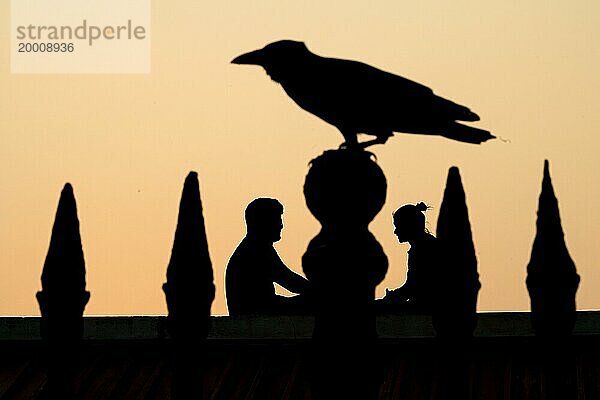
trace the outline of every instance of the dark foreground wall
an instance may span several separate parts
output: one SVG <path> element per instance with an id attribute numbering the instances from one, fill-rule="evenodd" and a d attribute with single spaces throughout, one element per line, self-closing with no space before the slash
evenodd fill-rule
<path id="1" fill-rule="evenodd" d="M 579 313 L 575 336 L 556 347 L 551 343 L 541 343 L 532 335 L 527 313 L 480 314 L 478 331 L 472 342 L 458 346 L 444 346 L 433 338 L 430 321 L 421 317 L 379 317 L 380 339 L 375 366 L 380 376 L 379 399 L 442 399 L 457 391 L 472 399 L 549 399 L 553 398 L 600 399 L 600 314 L 596 312 Z M 307 399 L 311 372 L 307 367 L 311 351 L 310 336 L 311 318 L 225 318 L 215 318 L 213 334 L 206 345 L 203 362 L 203 373 L 196 381 L 205 398 L 226 399 Z M 80 399 L 169 399 L 173 373 L 170 341 L 163 336 L 162 317 L 99 317 L 85 319 L 86 335 L 69 384 Z M 1 318 L 0 326 L 0 399 L 41 399 L 47 382 L 47 369 L 42 354 L 42 343 L 34 336 L 39 324 L 38 318 Z"/>

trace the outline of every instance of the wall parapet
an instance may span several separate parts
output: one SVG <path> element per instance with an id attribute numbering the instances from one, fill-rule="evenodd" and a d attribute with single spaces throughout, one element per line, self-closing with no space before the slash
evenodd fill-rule
<path id="1" fill-rule="evenodd" d="M 247 339 L 265 340 L 274 339 L 311 339 L 314 320 L 311 316 L 259 316 L 245 317 L 213 316 L 209 340 L 224 340 Z M 165 328 L 166 316 L 85 316 L 84 321 L 84 340 L 147 340 L 164 339 L 168 337 Z M 529 312 L 486 312 L 478 314 L 478 324 L 474 337 L 522 337 L 535 336 L 531 325 Z M 426 338 L 436 336 L 431 324 L 431 318 L 425 315 L 378 315 L 377 320 L 377 329 L 380 339 L 408 338 Z M 41 340 L 40 329 L 41 317 L 0 317 L 0 341 L 18 341 Z M 573 335 L 600 335 L 600 311 L 578 311 Z"/>

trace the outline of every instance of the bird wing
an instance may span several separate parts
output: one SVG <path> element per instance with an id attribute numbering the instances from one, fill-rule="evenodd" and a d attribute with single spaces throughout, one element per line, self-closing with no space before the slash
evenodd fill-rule
<path id="1" fill-rule="evenodd" d="M 398 75 L 393 74 L 361 62 L 334 58 L 323 58 L 321 63 L 324 78 L 332 85 L 337 93 L 344 93 L 343 97 L 362 109 L 375 106 L 380 108 L 382 117 L 401 114 L 410 119 L 424 118 L 449 121 L 459 120 L 464 121 L 476 121 L 480 118 L 468 108 L 436 95 L 429 87 Z"/>
<path id="2" fill-rule="evenodd" d="M 390 133 L 394 130 L 391 121 L 396 118 L 405 119 L 412 115 L 426 99 L 435 97 L 431 89 L 412 81 L 355 61 L 316 56 L 299 68 L 295 74 L 290 74 L 290 79 L 281 82 L 288 95 L 301 107 L 340 129 L 341 131 L 370 133 L 385 132 Z"/>
<path id="3" fill-rule="evenodd" d="M 393 74 L 364 63 L 357 61 L 332 58 L 328 58 L 326 64 L 330 68 L 329 74 L 334 75 L 350 84 L 355 85 L 362 86 L 360 89 L 366 93 L 373 91 L 381 92 L 383 90 L 392 92 L 399 96 L 430 96 L 434 95 L 432 90 L 426 86 L 398 75 Z"/>

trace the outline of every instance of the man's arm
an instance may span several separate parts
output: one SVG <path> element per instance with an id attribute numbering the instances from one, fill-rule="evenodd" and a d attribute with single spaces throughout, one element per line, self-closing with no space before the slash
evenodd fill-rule
<path id="1" fill-rule="evenodd" d="M 305 278 L 291 270 L 285 265 L 275 251 L 276 261 L 273 266 L 273 280 L 287 290 L 294 293 L 301 294 L 305 293 L 309 290 L 310 282 Z"/>

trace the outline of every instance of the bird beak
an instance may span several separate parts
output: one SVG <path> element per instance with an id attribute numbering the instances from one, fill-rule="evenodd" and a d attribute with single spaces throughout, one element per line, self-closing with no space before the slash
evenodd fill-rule
<path id="1" fill-rule="evenodd" d="M 252 51 L 241 55 L 233 59 L 230 63 L 237 64 L 262 65 L 263 57 L 262 49 Z"/>

